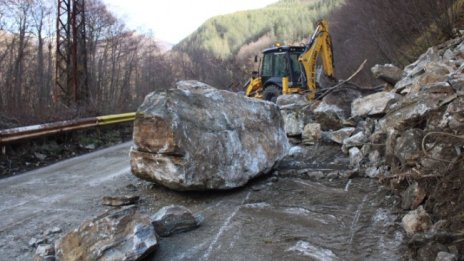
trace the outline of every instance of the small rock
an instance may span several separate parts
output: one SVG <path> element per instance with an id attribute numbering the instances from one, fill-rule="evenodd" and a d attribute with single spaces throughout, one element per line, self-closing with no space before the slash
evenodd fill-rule
<path id="1" fill-rule="evenodd" d="M 321 137 L 323 141 L 330 142 L 334 142 L 339 144 L 343 144 L 343 140 L 344 140 L 351 136 L 351 135 L 355 130 L 355 128 L 353 127 L 348 127 L 340 129 L 336 131 L 334 131 L 322 132 Z"/>
<path id="2" fill-rule="evenodd" d="M 376 64 L 375 66 L 371 68 L 371 72 L 373 73 L 374 77 L 384 81 L 390 84 L 394 85 L 405 76 L 405 72 L 396 66 L 391 64 L 383 64 L 385 65 Z"/>
<path id="3" fill-rule="evenodd" d="M 432 224 L 431 219 L 429 215 L 422 206 L 421 206 L 414 210 L 411 211 L 403 217 L 402 221 L 402 225 L 408 235 L 412 235 L 418 232 L 424 231 L 430 228 Z"/>
<path id="4" fill-rule="evenodd" d="M 88 150 L 95 150 L 96 148 L 96 144 L 92 144 L 94 143 L 90 144 L 82 145 L 82 147 Z"/>
<path id="5" fill-rule="evenodd" d="M 325 176 L 323 172 L 321 171 L 309 171 L 311 172 L 306 172 L 306 175 L 309 177 L 307 178 L 314 179 L 323 179 Z"/>
<path id="6" fill-rule="evenodd" d="M 200 225 L 197 219 L 193 216 L 192 212 L 183 206 L 177 205 L 171 205 L 162 208 L 156 213 L 151 217 L 152 223 L 155 228 L 156 232 L 161 236 L 166 237 L 176 233 L 185 232 L 196 228 Z"/>
<path id="7" fill-rule="evenodd" d="M 430 229 L 431 233 L 438 233 L 443 230 L 444 230 L 447 224 L 448 224 L 447 220 L 442 220 L 444 219 L 440 220 L 433 224 L 432 228 Z"/>
<path id="8" fill-rule="evenodd" d="M 356 147 L 354 147 L 349 150 L 350 166 L 353 168 L 358 168 L 360 164 L 364 157 L 360 150 Z"/>
<path id="9" fill-rule="evenodd" d="M 344 117 L 343 118 L 344 111 L 340 108 L 335 105 L 332 105 L 321 102 L 318 107 L 314 111 L 314 115 L 316 123 L 317 121 L 321 125 L 321 129 L 325 131 L 341 129 L 343 127 Z"/>
<path id="10" fill-rule="evenodd" d="M 457 261 L 458 259 L 456 255 L 454 254 L 442 251 L 437 254 L 435 261 Z"/>
<path id="11" fill-rule="evenodd" d="M 34 247 L 34 248 L 41 244 L 43 244 L 47 243 L 47 239 L 43 238 L 38 239 L 33 237 L 29 240 L 28 244 L 30 247 Z"/>
<path id="12" fill-rule="evenodd" d="M 295 94 L 290 94 L 288 95 L 281 95 L 277 97 L 276 103 L 279 107 L 282 111 L 282 109 L 289 110 L 297 110 L 309 105 L 310 104 L 305 95 Z"/>
<path id="13" fill-rule="evenodd" d="M 44 160 L 48 157 L 47 156 L 43 154 L 38 152 L 34 152 L 34 156 L 38 159 L 40 160 Z"/>
<path id="14" fill-rule="evenodd" d="M 422 92 L 435 93 L 439 93 L 454 94 L 455 92 L 455 91 L 451 85 L 447 82 L 436 82 L 429 84 L 422 87 L 420 91 Z"/>
<path id="15" fill-rule="evenodd" d="M 49 257 L 53 257 L 54 259 L 55 253 L 55 249 L 53 245 L 49 244 L 39 244 L 35 252 L 35 260 L 47 260 L 44 258 Z M 38 259 L 41 258 L 43 259 Z"/>
<path id="16" fill-rule="evenodd" d="M 377 150 L 371 150 L 368 155 L 369 162 L 372 166 L 376 166 L 380 163 L 381 155 L 380 157 L 380 152 Z"/>
<path id="17" fill-rule="evenodd" d="M 125 187 L 130 191 L 136 191 L 137 189 L 137 187 L 136 186 L 132 184 L 129 184 Z"/>
<path id="18" fill-rule="evenodd" d="M 367 136 L 362 132 L 359 132 L 354 135 L 350 137 L 343 140 L 343 144 L 346 149 L 348 149 L 352 147 L 364 145 L 368 140 Z"/>
<path id="19" fill-rule="evenodd" d="M 288 137 L 298 136 L 302 134 L 305 125 L 304 124 L 304 117 L 305 117 L 304 113 L 301 113 L 297 111 L 293 111 L 281 110 L 281 114 L 284 120 L 284 129 Z"/>
<path id="20" fill-rule="evenodd" d="M 48 236 L 48 235 L 60 233 L 62 232 L 61 228 L 57 227 L 52 227 L 54 228 L 48 229 L 44 232 L 44 235 Z"/>
<path id="21" fill-rule="evenodd" d="M 385 114 L 390 105 L 400 100 L 402 96 L 398 94 L 390 92 L 379 92 L 363 97 L 359 98 L 353 101 L 351 113 L 352 117 L 357 117 L 355 116 L 361 117 L 368 116 L 372 115 Z"/>
<path id="22" fill-rule="evenodd" d="M 368 167 L 365 172 L 366 176 L 370 178 L 377 178 L 381 173 L 381 169 L 376 167 Z"/>
<path id="23" fill-rule="evenodd" d="M 102 203 L 103 205 L 112 206 L 123 206 L 135 204 L 138 202 L 139 198 L 139 196 L 105 196 L 104 198 L 103 196 Z"/>
<path id="24" fill-rule="evenodd" d="M 401 207 L 404 209 L 415 209 L 422 203 L 426 196 L 426 192 L 422 187 L 421 188 L 417 182 L 413 182 L 405 191 L 401 193 L 402 200 Z"/>
<path id="25" fill-rule="evenodd" d="M 303 143 L 303 144 L 307 145 L 311 145 L 317 142 L 321 139 L 321 127 L 319 123 L 309 123 L 304 127 L 302 135 Z"/>
<path id="26" fill-rule="evenodd" d="M 395 144 L 394 151 L 396 156 L 400 161 L 403 166 L 415 166 L 420 159 L 422 155 L 422 145 L 423 131 L 420 129 L 409 129 L 404 132 L 396 141 L 396 146 Z"/>

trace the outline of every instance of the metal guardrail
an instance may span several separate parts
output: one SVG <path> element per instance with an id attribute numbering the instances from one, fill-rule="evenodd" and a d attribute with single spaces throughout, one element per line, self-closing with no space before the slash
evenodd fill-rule
<path id="1" fill-rule="evenodd" d="M 94 117 L 90 117 L 81 119 L 62 121 L 58 122 L 41 124 L 22 127 L 0 130 L 0 144 L 6 143 L 19 140 L 43 136 L 53 134 L 75 130 L 77 130 L 99 126 L 114 124 L 133 121 L 135 118 L 136 112 L 131 112 L 129 113 L 117 114 Z"/>

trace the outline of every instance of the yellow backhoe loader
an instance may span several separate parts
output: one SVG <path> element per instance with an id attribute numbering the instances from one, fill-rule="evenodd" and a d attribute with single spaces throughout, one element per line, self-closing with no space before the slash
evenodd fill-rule
<path id="1" fill-rule="evenodd" d="M 320 52 L 321 56 L 324 74 L 330 78 L 334 77 L 334 69 L 332 47 L 331 39 L 328 30 L 328 22 L 322 19 L 318 24 L 308 43 L 302 46 L 276 46 L 264 50 L 259 72 L 253 72 L 252 77 L 247 83 L 245 87 L 246 88 L 245 95 L 249 97 L 255 97 L 275 102 L 278 96 L 282 94 L 290 94 L 294 93 L 307 94 L 308 99 L 312 100 L 316 98 L 317 85 L 316 80 L 316 64 Z M 254 61 L 257 62 L 257 56 Z"/>

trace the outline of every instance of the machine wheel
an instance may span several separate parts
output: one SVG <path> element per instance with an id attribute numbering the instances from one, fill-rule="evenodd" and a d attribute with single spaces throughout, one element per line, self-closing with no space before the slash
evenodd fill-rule
<path id="1" fill-rule="evenodd" d="M 279 96 L 282 94 L 280 88 L 275 85 L 271 85 L 267 87 L 266 87 L 264 91 L 263 92 L 263 99 L 267 101 L 276 102 L 278 96 Z"/>

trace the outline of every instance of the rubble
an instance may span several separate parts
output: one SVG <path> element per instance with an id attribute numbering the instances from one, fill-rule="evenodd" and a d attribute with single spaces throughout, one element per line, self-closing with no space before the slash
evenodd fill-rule
<path id="1" fill-rule="evenodd" d="M 461 182 L 464 158 L 462 152 L 464 148 L 464 65 L 464 37 L 458 37 L 438 46 L 430 48 L 415 62 L 405 67 L 401 78 L 395 84 L 394 93 L 387 92 L 371 95 L 373 97 L 387 95 L 395 98 L 381 106 L 379 101 L 375 101 L 369 96 L 353 101 L 352 114 L 362 118 L 373 118 L 377 121 L 375 129 L 372 134 L 364 131 L 370 143 L 375 145 L 363 147 L 362 152 L 368 155 L 368 165 L 365 171 L 366 175 L 372 176 L 379 165 L 375 161 L 384 161 L 392 171 L 391 177 L 383 180 L 396 185 L 397 192 L 401 195 L 401 207 L 406 210 L 413 209 L 402 218 L 402 225 L 409 236 L 431 229 L 437 235 L 455 226 L 462 229 L 462 224 L 455 220 L 462 216 L 463 205 L 458 202 L 462 196 L 457 190 L 456 182 Z M 447 252 L 451 240 L 436 241 L 435 237 L 430 237 L 422 242 L 422 247 L 415 248 L 416 258 L 422 260 L 444 260 L 453 260 L 457 257 Z M 374 67 L 372 71 L 378 76 L 387 65 Z M 378 105 L 383 108 L 371 114 L 369 110 Z M 460 248 L 455 251 L 462 254 L 464 249 Z M 429 179 L 434 178 L 432 187 Z M 436 222 L 432 228 L 432 221 Z M 443 222 L 444 217 L 448 220 Z"/>
<path id="2" fill-rule="evenodd" d="M 178 88 L 150 93 L 138 110 L 134 126 L 134 145 L 130 151 L 132 173 L 137 177 L 160 184 L 175 190 L 195 190 L 230 189 L 242 186 L 251 179 L 270 171 L 277 161 L 284 157 L 289 147 L 288 140 L 284 130 L 283 119 L 278 107 L 273 103 L 245 97 L 235 93 L 218 90 L 206 84 L 195 81 L 183 81 L 176 83 Z"/>

